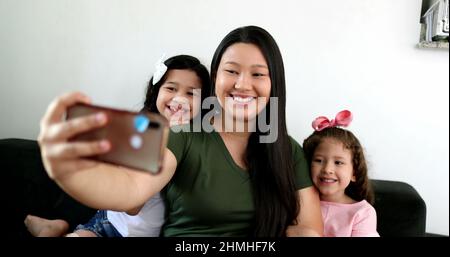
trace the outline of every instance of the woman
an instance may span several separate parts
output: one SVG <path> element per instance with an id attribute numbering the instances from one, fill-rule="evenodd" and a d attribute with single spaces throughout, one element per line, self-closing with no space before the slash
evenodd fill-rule
<path id="1" fill-rule="evenodd" d="M 42 149 L 42 156 L 49 175 L 68 193 L 78 200 L 94 208 L 127 211 L 140 207 L 147 199 L 163 189 L 166 197 L 168 218 L 163 228 L 163 236 L 268 236 L 272 237 L 301 235 L 306 236 L 321 236 L 323 231 L 318 194 L 313 187 L 303 152 L 297 142 L 288 136 L 285 121 L 285 86 L 283 62 L 277 44 L 270 34 L 258 27 L 248 26 L 231 31 L 222 41 L 215 52 L 211 67 L 212 89 L 221 107 L 219 112 L 209 122 L 214 129 L 211 133 L 171 132 L 163 163 L 163 172 L 155 176 L 125 168 L 81 158 L 106 152 L 110 149 L 109 142 L 69 143 L 67 139 L 82 132 L 103 126 L 107 118 L 103 113 L 71 121 L 60 121 L 68 107 L 78 102 L 90 103 L 89 98 L 79 93 L 67 94 L 55 100 L 49 107 L 41 122 L 41 132 L 38 140 Z M 268 133 L 255 125 L 258 119 L 270 112 L 277 108 L 276 119 L 270 120 L 270 133 L 276 131 L 277 138 L 272 143 L 261 143 L 261 137 Z M 234 124 L 230 130 L 228 124 Z"/>

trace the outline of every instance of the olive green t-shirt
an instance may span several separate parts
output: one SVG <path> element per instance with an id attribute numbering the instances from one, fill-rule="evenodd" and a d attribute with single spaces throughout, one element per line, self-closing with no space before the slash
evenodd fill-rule
<path id="1" fill-rule="evenodd" d="M 169 137 L 168 148 L 176 156 L 177 166 L 174 176 L 163 191 L 166 201 L 166 221 L 162 231 L 162 236 L 248 236 L 252 235 L 251 226 L 254 216 L 254 203 L 252 199 L 252 189 L 249 174 L 235 163 L 218 132 L 183 132 L 175 133 L 171 131 Z M 312 185 L 308 167 L 301 147 L 294 139 L 290 138 L 292 145 L 297 189 L 301 189 Z"/>

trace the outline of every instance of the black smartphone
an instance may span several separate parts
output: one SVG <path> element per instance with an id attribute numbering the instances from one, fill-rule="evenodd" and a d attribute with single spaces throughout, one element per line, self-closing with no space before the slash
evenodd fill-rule
<path id="1" fill-rule="evenodd" d="M 71 141 L 90 141 L 106 139 L 111 143 L 111 149 L 107 153 L 91 157 L 93 159 L 128 167 L 155 174 L 161 172 L 164 152 L 166 147 L 169 129 L 168 121 L 161 114 L 146 112 L 134 112 L 93 105 L 81 104 L 77 104 L 68 108 L 66 115 L 67 120 L 83 116 L 102 112 L 106 114 L 108 122 L 104 127 L 92 130 L 78 135 L 68 140 Z"/>

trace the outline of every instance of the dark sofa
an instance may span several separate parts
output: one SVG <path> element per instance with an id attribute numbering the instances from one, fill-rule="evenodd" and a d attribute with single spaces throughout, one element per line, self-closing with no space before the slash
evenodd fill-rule
<path id="1" fill-rule="evenodd" d="M 7 230 L 5 234 L 14 237 L 26 237 L 30 236 L 23 223 L 24 218 L 28 213 L 52 219 L 57 218 L 63 218 L 69 221 L 72 230 L 77 224 L 86 222 L 96 211 L 82 205 L 63 192 L 53 181 L 49 179 L 43 167 L 37 142 L 33 140 L 15 139 L 0 139 L 0 171 L 3 177 L 2 181 L 3 199 L 7 209 Z M 379 180 L 372 180 L 375 193 L 375 202 L 374 206 L 377 212 L 378 222 L 378 232 L 383 237 L 425 236 L 426 214 L 426 207 L 425 203 L 417 191 L 410 185 L 403 182 Z"/>
<path id="2" fill-rule="evenodd" d="M 58 187 L 56 183 L 49 178 L 42 164 L 39 147 L 36 141 L 32 140 L 16 139 L 0 139 L 0 170 L 2 184 L 1 188 L 2 192 L 1 196 L 3 204 L 8 211 L 3 214 L 9 222 L 5 222 L 8 235 L 18 238 L 29 237 L 31 236 L 24 225 L 24 220 L 27 214 L 31 214 L 51 219 L 62 218 L 68 221 L 70 225 L 70 229 L 74 229 L 74 226 L 87 221 L 95 214 L 95 210 L 87 207 L 79 203 L 69 196 Z"/>

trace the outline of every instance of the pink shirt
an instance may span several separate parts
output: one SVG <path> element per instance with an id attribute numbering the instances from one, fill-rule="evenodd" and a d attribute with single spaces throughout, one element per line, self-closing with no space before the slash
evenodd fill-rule
<path id="1" fill-rule="evenodd" d="M 324 236 L 329 237 L 379 237 L 377 230 L 376 232 L 377 224 L 376 210 L 365 200 L 351 204 L 346 204 L 322 201 L 321 202 L 321 208 L 324 225 Z"/>

